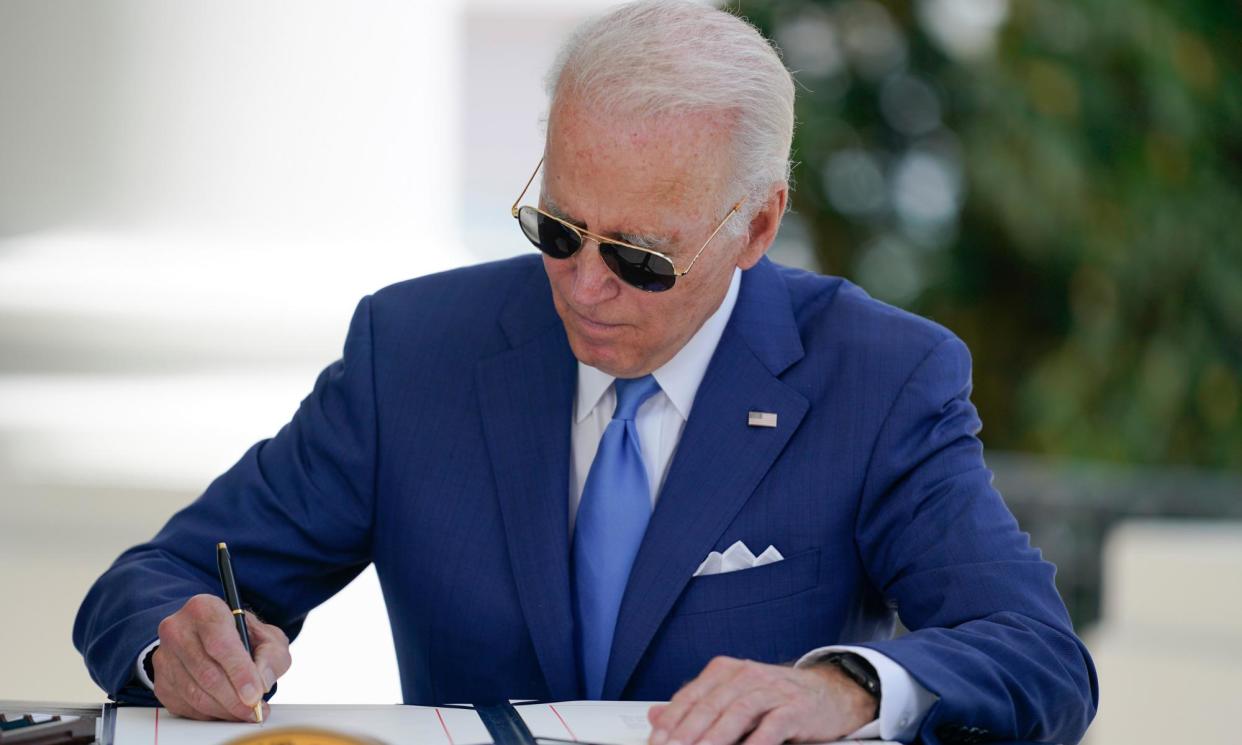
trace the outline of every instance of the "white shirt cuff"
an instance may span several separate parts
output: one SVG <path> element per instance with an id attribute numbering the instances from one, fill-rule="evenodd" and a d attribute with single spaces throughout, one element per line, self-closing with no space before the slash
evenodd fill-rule
<path id="1" fill-rule="evenodd" d="M 845 645 L 821 647 L 806 654 L 796 663 L 796 667 L 803 667 L 819 661 L 830 652 L 849 652 L 864 658 L 874 667 L 880 680 L 881 694 L 878 718 L 849 734 L 845 739 L 879 739 L 904 742 L 910 742 L 915 739 L 924 717 L 938 697 L 925 689 L 908 671 L 885 655 L 869 648 Z"/>
<path id="2" fill-rule="evenodd" d="M 138 656 L 136 663 L 136 674 L 139 680 L 150 690 L 154 691 L 154 683 L 148 675 L 144 665 L 144 661 L 148 655 L 161 643 L 157 639 L 142 650 Z"/>

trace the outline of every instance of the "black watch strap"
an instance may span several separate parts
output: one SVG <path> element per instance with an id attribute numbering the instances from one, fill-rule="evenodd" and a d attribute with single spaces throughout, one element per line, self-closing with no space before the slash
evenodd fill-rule
<path id="1" fill-rule="evenodd" d="M 821 664 L 826 664 L 838 667 L 850 678 L 875 698 L 877 717 L 882 694 L 880 678 L 874 667 L 863 657 L 857 654 L 849 652 L 834 652 L 827 655 L 821 660 Z"/>

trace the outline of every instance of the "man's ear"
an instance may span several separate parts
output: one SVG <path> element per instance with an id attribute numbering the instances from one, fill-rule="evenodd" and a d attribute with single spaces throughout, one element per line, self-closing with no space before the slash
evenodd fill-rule
<path id="1" fill-rule="evenodd" d="M 784 183 L 773 184 L 761 208 L 753 215 L 747 228 L 746 243 L 737 260 L 737 266 L 744 271 L 756 265 L 769 248 L 774 240 L 785 212 L 788 198 L 788 185 Z"/>

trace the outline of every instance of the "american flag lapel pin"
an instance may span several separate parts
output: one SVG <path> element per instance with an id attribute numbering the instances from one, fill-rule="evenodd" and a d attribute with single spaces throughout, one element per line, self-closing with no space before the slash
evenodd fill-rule
<path id="1" fill-rule="evenodd" d="M 772 412 L 754 411 L 749 411 L 748 418 L 748 426 L 753 427 L 775 428 L 777 425 L 777 414 Z"/>

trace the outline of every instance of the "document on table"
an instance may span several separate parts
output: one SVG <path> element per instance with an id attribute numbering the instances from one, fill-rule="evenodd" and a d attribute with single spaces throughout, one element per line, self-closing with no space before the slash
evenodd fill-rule
<path id="1" fill-rule="evenodd" d="M 541 738 L 606 745 L 646 745 L 651 729 L 647 715 L 648 709 L 657 702 L 601 701 L 573 701 L 555 703 L 519 704 L 514 706 L 536 740 Z M 874 740 L 850 741 L 856 745 L 887 745 L 888 741 Z"/>
<path id="2" fill-rule="evenodd" d="M 157 708 L 118 707 L 111 745 L 223 745 L 241 737 L 261 735 L 268 731 L 286 728 L 311 728 L 364 738 L 386 745 L 487 745 L 494 740 L 476 711 L 466 708 L 395 705 L 273 705 L 264 724 L 195 721 L 181 718 Z M 646 713 L 655 702 L 572 701 L 568 702 L 517 704 L 514 708 L 538 745 L 541 739 L 608 745 L 646 745 L 651 730 Z M 860 745 L 880 745 L 884 740 L 852 741 Z"/>
<path id="3" fill-rule="evenodd" d="M 533 704 L 518 704 L 515 708 L 534 737 L 613 745 L 646 745 L 651 729 L 647 717 L 648 708 L 658 702 L 572 701 L 568 702 Z"/>
<path id="4" fill-rule="evenodd" d="M 180 718 L 160 708 L 118 707 L 112 745 L 222 745 L 239 737 L 263 734 L 264 730 L 289 727 L 310 727 L 377 740 L 388 745 L 468 745 L 492 742 L 490 734 L 476 713 L 469 709 L 396 705 L 354 706 L 272 704 L 268 719 L 262 724 L 198 721 Z"/>

